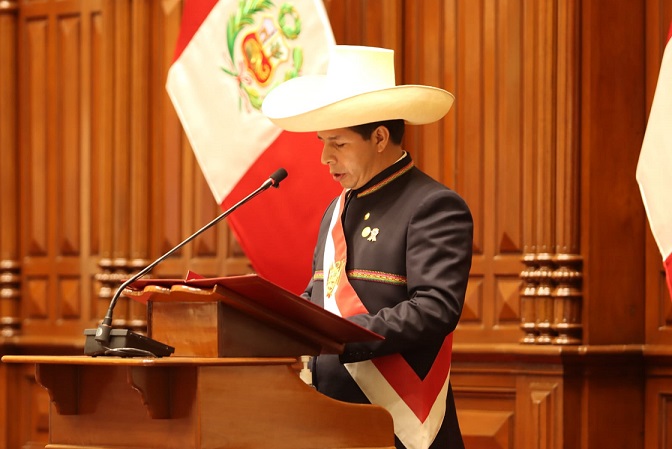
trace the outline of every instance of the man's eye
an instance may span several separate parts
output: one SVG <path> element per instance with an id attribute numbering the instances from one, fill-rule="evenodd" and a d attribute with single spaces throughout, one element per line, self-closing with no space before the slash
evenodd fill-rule
<path id="1" fill-rule="evenodd" d="M 334 143 L 334 147 L 338 149 L 339 149 L 345 146 L 345 143 Z"/>

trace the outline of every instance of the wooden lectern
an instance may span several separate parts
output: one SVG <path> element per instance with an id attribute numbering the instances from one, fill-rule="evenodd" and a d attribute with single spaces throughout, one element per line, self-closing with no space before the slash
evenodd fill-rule
<path id="1" fill-rule="evenodd" d="M 294 368 L 300 355 L 341 352 L 346 342 L 380 337 L 253 275 L 192 282 L 143 281 L 137 291 L 127 293 L 148 304 L 148 336 L 175 347 L 174 356 L 159 358 L 4 356 L 3 362 L 36 364 L 36 381 L 48 390 L 51 400 L 49 449 L 165 448 L 238 449 L 394 448 L 393 422 L 389 413 L 379 406 L 345 403 L 331 399 L 319 393 L 300 379 Z"/>

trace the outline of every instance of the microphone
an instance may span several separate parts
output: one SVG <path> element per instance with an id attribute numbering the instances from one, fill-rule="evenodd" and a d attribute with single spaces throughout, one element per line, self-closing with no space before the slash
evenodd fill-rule
<path id="1" fill-rule="evenodd" d="M 110 348 L 110 342 L 113 331 L 112 324 L 113 310 L 124 289 L 151 271 L 154 267 L 205 231 L 221 221 L 238 208 L 262 192 L 271 187 L 278 188 L 280 183 L 288 176 L 287 171 L 282 167 L 273 172 L 258 188 L 191 235 L 133 276 L 127 280 L 117 289 L 110 302 L 106 315 L 96 330 L 90 329 L 84 330 L 87 337 L 85 348 L 85 355 L 98 355 L 131 356 L 135 355 L 150 356 L 169 356 L 175 349 L 143 335 L 126 330 L 116 333 L 125 337 L 123 347 Z"/>
<path id="2" fill-rule="evenodd" d="M 286 170 L 283 168 L 279 168 L 279 169 L 269 176 L 269 178 L 264 184 L 264 185 L 269 182 L 270 182 L 273 187 L 277 188 L 279 187 L 279 183 L 286 178 L 288 174 Z"/>

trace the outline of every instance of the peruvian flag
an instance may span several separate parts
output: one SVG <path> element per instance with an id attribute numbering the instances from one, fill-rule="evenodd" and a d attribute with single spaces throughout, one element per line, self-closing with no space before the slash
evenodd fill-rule
<path id="1" fill-rule="evenodd" d="M 334 38 L 322 0 L 299 0 L 277 2 L 266 0 L 184 0 L 183 16 L 174 61 L 168 72 L 166 88 L 216 202 L 225 210 L 257 188 L 278 168 L 285 168 L 289 174 L 278 190 L 270 189 L 239 208 L 228 217 L 228 223 L 256 272 L 263 277 L 296 293 L 302 293 L 310 278 L 312 257 L 321 218 L 327 204 L 341 191 L 320 162 L 321 145 L 315 134 L 284 132 L 271 123 L 260 111 L 262 100 L 271 89 L 288 79 L 304 74 L 325 73 L 328 60 L 329 47 L 334 44 Z"/>
<path id="2" fill-rule="evenodd" d="M 666 273 L 668 290 L 672 295 L 672 24 L 671 24 L 659 74 L 657 85 L 652 104 L 636 172 L 636 178 L 639 184 L 643 201 L 653 235 L 661 252 Z"/>

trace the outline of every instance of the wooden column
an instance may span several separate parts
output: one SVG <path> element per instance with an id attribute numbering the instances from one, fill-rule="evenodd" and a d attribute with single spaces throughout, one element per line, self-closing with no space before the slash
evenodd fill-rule
<path id="1" fill-rule="evenodd" d="M 557 0 L 543 0 L 538 2 L 526 2 L 522 14 L 524 37 L 523 51 L 530 62 L 524 66 L 523 76 L 525 88 L 523 94 L 523 151 L 524 169 L 522 174 L 524 181 L 523 199 L 525 218 L 523 226 L 524 253 L 522 260 L 526 267 L 522 274 L 533 283 L 523 286 L 522 308 L 527 312 L 521 324 L 524 330 L 530 331 L 530 320 L 534 320 L 534 339 L 529 334 L 521 341 L 525 343 L 548 344 L 552 342 L 553 303 L 552 290 L 553 255 L 555 248 L 555 232 L 557 216 L 553 199 L 556 193 L 554 165 L 556 160 L 557 148 L 555 139 L 557 114 L 555 106 L 556 98 L 556 78 L 557 62 L 554 47 L 558 32 L 555 17 Z"/>
<path id="2" fill-rule="evenodd" d="M 20 271 L 19 234 L 19 177 L 17 123 L 17 18 L 18 8 L 16 0 L 0 2 L 0 218 L 1 222 L 0 229 L 0 336 L 15 336 L 20 330 Z"/>
<path id="3" fill-rule="evenodd" d="M 525 283 L 521 290 L 521 328 L 527 333 L 521 341 L 525 343 L 550 344 L 577 344 L 581 342 L 582 328 L 582 260 L 579 237 L 580 217 L 579 192 L 581 188 L 579 134 L 579 25 L 578 6 L 575 1 L 560 2 L 550 0 L 527 5 L 526 25 L 530 38 L 526 40 L 529 54 L 533 62 L 525 73 L 531 87 L 526 92 L 526 110 L 530 115 L 525 124 L 530 126 L 526 131 L 526 208 L 530 213 L 530 220 L 526 224 L 526 254 L 521 258 L 526 267 L 521 274 Z"/>
<path id="4" fill-rule="evenodd" d="M 104 2 L 105 12 L 110 16 L 106 18 L 113 31 L 105 35 L 105 59 L 99 61 L 108 73 L 105 83 L 114 92 L 100 108 L 109 119 L 109 124 L 102 124 L 103 144 L 109 151 L 99 153 L 95 169 L 102 175 L 100 186 L 102 196 L 101 217 L 113 226 L 106 225 L 105 233 L 101 234 L 99 267 L 103 270 L 96 277 L 100 284 L 98 308 L 99 317 L 103 316 L 112 295 L 124 280 L 146 266 L 150 262 L 149 241 L 151 223 L 150 216 L 149 188 L 151 180 L 151 165 L 149 157 L 150 111 L 149 78 L 151 56 L 150 52 L 151 4 L 140 0 Z M 146 326 L 146 316 L 141 306 L 123 298 L 115 309 L 114 325 L 143 331 Z"/>
<path id="5" fill-rule="evenodd" d="M 555 195 L 555 214 L 557 218 L 555 230 L 555 248 L 553 258 L 554 269 L 551 275 L 553 283 L 552 299 L 553 303 L 552 328 L 555 336 L 553 340 L 553 344 L 580 344 L 582 335 L 582 266 L 583 258 L 580 254 L 580 198 L 581 180 L 580 176 L 579 119 L 579 66 L 580 56 L 579 33 L 579 6 L 575 0 L 558 2 L 556 15 L 558 25 L 556 58 L 557 56 L 556 114 Z"/>

